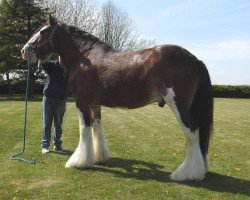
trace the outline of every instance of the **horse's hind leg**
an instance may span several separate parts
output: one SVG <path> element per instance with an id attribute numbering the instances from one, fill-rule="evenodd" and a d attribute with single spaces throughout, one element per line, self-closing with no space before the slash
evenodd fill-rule
<path id="1" fill-rule="evenodd" d="M 90 118 L 90 113 L 91 112 L 86 109 L 82 109 L 78 108 L 79 120 L 79 124 L 80 138 L 79 143 L 77 148 L 65 165 L 65 167 L 70 168 L 70 167 L 83 168 L 88 168 L 93 166 L 94 164 L 94 157 L 93 144 L 91 127 Z"/>
<path id="2" fill-rule="evenodd" d="M 174 113 L 182 128 L 187 141 L 186 146 L 186 156 L 184 161 L 171 175 L 171 179 L 175 181 L 200 180 L 204 179 L 206 171 L 205 163 L 201 151 L 199 141 L 199 130 L 197 125 L 188 109 L 184 106 L 180 106 L 180 104 L 177 104 L 175 100 L 175 93 L 173 88 L 168 88 L 166 96 L 163 96 L 164 99 Z"/>
<path id="3" fill-rule="evenodd" d="M 102 163 L 106 162 L 109 158 L 109 154 L 108 145 L 107 145 L 103 131 L 103 129 L 101 119 L 101 107 L 99 106 L 94 106 L 96 107 L 92 107 L 93 123 L 92 134 L 93 138 L 94 150 L 94 162 L 97 163 Z"/>

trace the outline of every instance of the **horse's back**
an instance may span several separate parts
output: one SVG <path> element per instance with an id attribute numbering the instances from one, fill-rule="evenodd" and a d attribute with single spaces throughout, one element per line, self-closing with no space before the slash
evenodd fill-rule
<path id="1" fill-rule="evenodd" d="M 157 51 L 159 59 L 158 63 L 156 63 L 156 67 L 157 74 L 161 77 L 165 77 L 163 78 L 167 80 L 167 82 L 175 81 L 173 82 L 179 81 L 183 81 L 186 79 L 188 79 L 199 75 L 199 68 L 204 66 L 199 63 L 202 62 L 198 60 L 194 55 L 184 48 L 180 46 L 174 45 L 160 45 L 153 48 Z"/>

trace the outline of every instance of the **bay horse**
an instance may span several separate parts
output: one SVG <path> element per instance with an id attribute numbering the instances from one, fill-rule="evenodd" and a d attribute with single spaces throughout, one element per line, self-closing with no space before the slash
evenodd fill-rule
<path id="1" fill-rule="evenodd" d="M 65 167 L 88 168 L 97 163 L 104 163 L 108 160 L 110 156 L 107 143 L 104 136 L 101 118 L 101 106 L 114 107 L 119 107 L 131 109 L 138 108 L 149 104 L 155 102 L 162 108 L 166 103 L 173 112 L 181 126 L 186 137 L 186 156 L 184 162 L 170 175 L 171 179 L 175 181 L 199 180 L 203 180 L 208 169 L 208 154 L 209 140 L 212 132 L 213 116 L 213 99 L 211 83 L 209 74 L 205 64 L 185 49 L 176 45 L 160 45 L 153 48 L 144 49 L 139 51 L 123 52 L 116 51 L 96 37 L 86 32 L 65 24 L 57 23 L 53 17 L 49 16 L 48 22 L 33 35 L 21 50 L 22 58 L 26 60 L 30 59 L 34 62 L 40 59 L 44 59 L 53 53 L 57 53 L 61 59 L 61 63 L 65 70 L 68 78 L 70 89 L 75 98 L 79 116 L 79 122 L 80 136 L 79 145 L 66 163 Z"/>

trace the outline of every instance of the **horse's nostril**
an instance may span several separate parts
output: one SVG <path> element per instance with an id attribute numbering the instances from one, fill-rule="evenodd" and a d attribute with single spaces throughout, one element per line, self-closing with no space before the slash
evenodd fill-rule
<path id="1" fill-rule="evenodd" d="M 21 54 L 24 54 L 24 49 L 22 49 L 21 52 Z"/>

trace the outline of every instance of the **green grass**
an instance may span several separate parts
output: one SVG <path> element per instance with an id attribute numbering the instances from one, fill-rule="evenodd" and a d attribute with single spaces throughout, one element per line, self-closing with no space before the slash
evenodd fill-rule
<path id="1" fill-rule="evenodd" d="M 104 129 L 112 157 L 106 165 L 96 166 L 89 170 L 69 169 L 63 167 L 78 144 L 79 135 L 78 128 L 78 118 L 74 102 L 68 102 L 64 120 L 63 145 L 67 150 L 63 153 L 52 152 L 42 156 L 40 144 L 42 134 L 41 101 L 28 102 L 27 143 L 24 158 L 36 159 L 36 164 L 32 165 L 19 161 L 9 160 L 10 156 L 20 151 L 22 146 L 24 102 L 15 100 L 0 100 L 0 101 L 0 136 L 0 199 L 113 199 L 224 199 L 250 199 L 250 191 L 249 171 L 250 165 L 249 147 L 250 131 L 250 99 L 215 99 L 214 131 L 210 148 L 210 170 L 204 181 L 198 182 L 175 183 L 170 180 L 169 176 L 179 165 L 184 160 L 185 152 L 185 141 L 179 125 L 168 107 L 162 108 L 152 105 L 137 110 L 127 110 L 103 108 L 102 114 Z"/>

